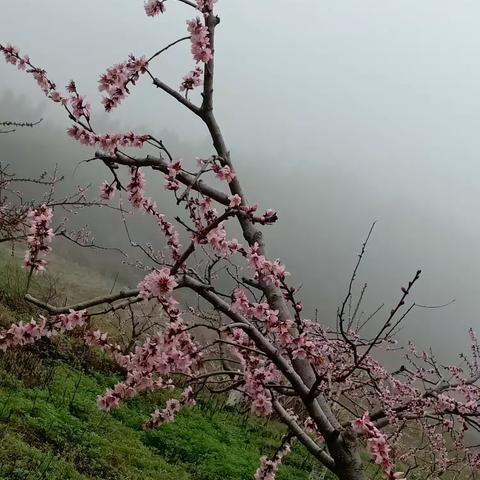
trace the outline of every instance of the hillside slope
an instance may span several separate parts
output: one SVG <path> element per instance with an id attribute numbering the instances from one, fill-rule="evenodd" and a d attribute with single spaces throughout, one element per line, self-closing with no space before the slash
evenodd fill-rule
<path id="1" fill-rule="evenodd" d="M 181 413 L 176 421 L 152 431 L 143 431 L 142 424 L 156 407 L 164 404 L 165 394 L 159 392 L 140 396 L 112 412 L 106 413 L 96 409 L 95 397 L 119 380 L 114 364 L 100 354 L 86 348 L 75 338 L 60 337 L 53 340 L 42 340 L 33 346 L 0 354 L 0 480 L 82 480 L 91 479 L 116 480 L 252 480 L 261 455 L 273 454 L 284 431 L 277 422 L 258 419 L 222 408 L 222 399 L 202 397 L 196 407 Z M 12 321 L 27 320 L 38 313 L 22 300 L 22 288 L 25 278 L 16 261 L 3 257 L 0 262 L 0 323 L 7 327 Z M 307 451 L 296 445 L 277 475 L 278 480 L 307 480 L 312 466 Z"/>

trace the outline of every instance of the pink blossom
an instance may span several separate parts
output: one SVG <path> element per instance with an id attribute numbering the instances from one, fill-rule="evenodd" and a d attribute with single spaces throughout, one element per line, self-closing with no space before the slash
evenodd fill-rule
<path id="1" fill-rule="evenodd" d="M 59 101 L 58 91 L 57 93 L 51 93 L 56 91 L 56 85 L 47 78 L 46 70 L 35 67 L 30 63 L 30 59 L 28 55 L 21 56 L 18 48 L 8 45 L 5 47 L 0 44 L 0 52 L 3 53 L 6 62 L 16 66 L 20 70 L 26 70 L 35 80 L 40 88 L 47 96 L 57 102 Z M 27 71 L 27 67 L 29 67 Z"/>
<path id="2" fill-rule="evenodd" d="M 96 139 L 94 134 L 84 129 L 74 125 L 67 130 L 67 134 L 72 138 L 78 141 L 84 145 L 95 145 Z"/>
<path id="3" fill-rule="evenodd" d="M 72 115 L 78 120 L 83 116 L 88 119 L 90 115 L 90 105 L 84 101 L 84 96 L 71 96 L 70 101 L 72 108 Z"/>
<path id="4" fill-rule="evenodd" d="M 164 13 L 166 9 L 165 5 L 165 1 L 155 0 L 149 0 L 145 2 L 144 7 L 146 15 L 149 16 L 153 17 L 161 13 Z"/>
<path id="5" fill-rule="evenodd" d="M 145 56 L 138 58 L 131 54 L 127 61 L 108 68 L 105 74 L 101 75 L 98 89 L 105 92 L 106 96 L 102 100 L 105 110 L 109 111 L 120 104 L 120 103 L 129 92 L 127 87 L 129 83 L 135 84 L 141 74 L 143 74 L 147 71 L 148 63 Z"/>
<path id="6" fill-rule="evenodd" d="M 152 215 L 157 221 L 158 225 L 160 229 L 167 239 L 167 245 L 171 249 L 174 260 L 178 259 L 180 255 L 180 250 L 181 246 L 179 233 L 169 221 L 168 221 L 166 216 L 158 211 L 157 205 L 153 202 L 151 198 L 145 198 L 142 203 L 141 208 L 148 214 Z"/>
<path id="7" fill-rule="evenodd" d="M 202 23 L 201 19 L 197 17 L 197 18 L 187 21 L 188 30 L 191 35 L 191 50 L 193 57 L 197 63 L 201 62 L 208 63 L 213 57 L 210 44 L 208 28 Z"/>
<path id="8" fill-rule="evenodd" d="M 180 159 L 175 161 L 171 161 L 168 169 L 168 173 L 165 177 L 165 189 L 175 191 L 180 188 L 180 184 L 176 177 L 181 170 L 181 163 Z"/>
<path id="9" fill-rule="evenodd" d="M 229 334 L 229 339 L 235 346 L 231 347 L 239 359 L 242 366 L 244 377 L 244 390 L 252 399 L 251 409 L 254 414 L 261 416 L 269 415 L 272 411 L 272 397 L 270 392 L 267 387 L 268 384 L 276 381 L 280 378 L 280 374 L 274 365 L 268 360 L 261 356 L 252 354 L 255 345 L 245 332 L 240 329 L 236 328 Z"/>
<path id="10" fill-rule="evenodd" d="M 260 220 L 262 224 L 267 224 L 274 223 L 277 219 L 277 214 L 274 210 L 270 209 L 267 209 L 265 213 L 262 216 Z"/>
<path id="11" fill-rule="evenodd" d="M 231 255 L 235 253 L 239 250 L 241 246 L 237 239 L 233 239 L 230 241 L 226 239 L 226 233 L 225 228 L 223 222 L 215 228 L 209 231 L 210 232 L 206 235 L 206 239 L 208 243 L 217 254 L 223 257 Z"/>
<path id="12" fill-rule="evenodd" d="M 217 0 L 196 0 L 197 5 L 200 10 L 201 11 L 205 14 L 209 13 L 213 11 L 213 7 Z"/>
<path id="13" fill-rule="evenodd" d="M 375 463 L 381 466 L 387 479 L 400 479 L 404 475 L 400 472 L 395 472 L 393 463 L 390 456 L 391 449 L 387 442 L 385 434 L 376 427 L 370 419 L 368 412 L 366 412 L 363 416 L 352 421 L 352 428 L 354 432 L 365 436 L 367 443 L 368 449 L 373 458 Z"/>
<path id="14" fill-rule="evenodd" d="M 49 98 L 56 103 L 61 103 L 64 105 L 68 104 L 67 103 L 67 98 L 61 95 L 58 91 L 54 90 L 49 93 Z"/>
<path id="15" fill-rule="evenodd" d="M 281 464 L 284 457 L 290 453 L 291 449 L 289 445 L 285 444 L 279 451 L 278 450 L 271 460 L 264 456 L 260 458 L 260 466 L 256 471 L 254 479 L 257 480 L 275 480 L 276 474 L 278 469 Z"/>
<path id="16" fill-rule="evenodd" d="M 143 391 L 161 389 L 170 389 L 174 386 L 172 380 L 167 377 L 175 373 L 183 373 L 189 376 L 197 369 L 201 355 L 198 345 L 194 342 L 184 324 L 177 309 L 170 305 L 168 301 L 160 300 L 166 311 L 171 317 L 171 321 L 167 324 L 164 331 L 151 338 L 147 338 L 143 345 L 135 347 L 134 351 L 126 355 L 121 355 L 115 346 L 110 346 L 105 338 L 99 334 L 91 336 L 91 341 L 107 351 L 113 353 L 120 366 L 126 370 L 126 379 L 107 391 L 98 398 L 98 403 L 101 408 L 110 409 L 117 406 L 125 399 L 130 398 Z M 172 419 L 177 412 L 177 407 L 184 405 L 194 405 L 192 388 L 187 388 L 181 396 L 179 400 L 168 401 L 166 411 L 157 411 L 152 415 L 152 419 L 146 426 L 154 426 Z"/>
<path id="17" fill-rule="evenodd" d="M 120 401 L 119 397 L 114 394 L 113 390 L 110 389 L 106 391 L 104 395 L 100 396 L 97 397 L 97 405 L 99 409 L 107 411 L 111 410 L 111 409 L 116 407 L 119 405 Z"/>
<path id="18" fill-rule="evenodd" d="M 196 68 L 183 77 L 182 82 L 180 86 L 180 91 L 185 91 L 187 92 L 203 84 L 202 75 L 203 75 L 203 71 L 200 67 L 196 67 Z"/>
<path id="19" fill-rule="evenodd" d="M 72 94 L 77 92 L 75 81 L 71 80 L 66 87 L 67 92 L 72 93 Z"/>
<path id="20" fill-rule="evenodd" d="M 193 391 L 192 387 L 187 387 L 182 393 L 180 400 L 175 399 L 171 399 L 166 402 L 166 407 L 162 410 L 157 410 L 151 415 L 151 419 L 144 424 L 144 428 L 148 429 L 156 427 L 165 423 L 173 421 L 180 410 L 184 406 L 188 405 L 192 406 L 196 403 L 193 397 Z"/>
<path id="21" fill-rule="evenodd" d="M 25 70 L 27 66 L 30 62 L 30 59 L 28 55 L 24 55 L 23 57 L 19 58 L 18 65 L 17 63 L 17 68 L 20 70 Z"/>
<path id="22" fill-rule="evenodd" d="M 229 207 L 232 208 L 237 208 L 241 205 L 242 201 L 241 197 L 237 194 L 234 194 L 234 195 L 229 196 L 229 202 L 230 200 Z"/>
<path id="23" fill-rule="evenodd" d="M 106 182 L 103 182 L 100 188 L 101 193 L 100 197 L 105 200 L 111 200 L 113 197 L 115 193 L 115 189 L 113 185 L 105 181 Z"/>
<path id="24" fill-rule="evenodd" d="M 40 207 L 30 210 L 28 216 L 30 220 L 30 230 L 27 239 L 28 248 L 25 255 L 23 264 L 25 268 L 29 268 L 33 271 L 39 272 L 44 271 L 47 263 L 44 257 L 47 252 L 50 251 L 50 244 L 54 235 L 51 225 L 53 210 L 45 205 L 40 206 Z"/>
<path id="25" fill-rule="evenodd" d="M 164 268 L 158 271 L 156 270 L 149 274 L 139 283 L 138 287 L 140 291 L 140 294 L 143 298 L 148 299 L 154 297 L 161 299 L 168 297 L 172 292 L 174 288 L 178 285 L 173 276 L 170 275 L 170 268 Z"/>
<path id="26" fill-rule="evenodd" d="M 9 348 L 31 344 L 43 337 L 51 337 L 74 329 L 75 328 L 84 326 L 88 318 L 85 310 L 81 311 L 75 311 L 71 310 L 68 314 L 61 314 L 47 318 L 40 316 L 40 321 L 32 320 L 28 323 L 19 322 L 18 324 L 14 324 L 8 329 L 0 331 L 0 350 L 6 350 Z"/>
<path id="27" fill-rule="evenodd" d="M 259 254 L 259 247 L 256 242 L 249 250 L 247 255 L 251 268 L 255 271 L 257 276 L 263 277 L 265 281 L 278 287 L 290 273 L 286 271 L 286 268 L 278 259 L 273 261 L 267 260 L 263 255 Z"/>
<path id="28" fill-rule="evenodd" d="M 12 64 L 12 65 L 16 65 L 18 60 L 19 60 L 19 49 L 9 44 L 8 43 L 6 47 L 1 47 L 1 50 L 4 55 L 6 62 Z"/>
<path id="29" fill-rule="evenodd" d="M 145 198 L 144 195 L 144 191 L 145 179 L 143 171 L 141 169 L 132 167 L 130 170 L 130 181 L 127 186 L 127 190 L 129 193 L 129 199 L 131 203 L 135 208 L 139 208 L 142 204 Z"/>
<path id="30" fill-rule="evenodd" d="M 142 147 L 144 143 L 149 137 L 146 135 L 139 135 L 132 132 L 119 134 L 109 134 L 99 135 L 75 125 L 67 130 L 67 134 L 84 145 L 91 146 L 95 146 L 108 153 L 113 153 L 119 148 L 123 146 L 138 148 Z"/>
<path id="31" fill-rule="evenodd" d="M 214 167 L 214 170 L 216 175 L 220 180 L 225 181 L 229 183 L 235 178 L 235 174 L 228 165 L 225 166 L 221 168 L 219 167 Z"/>
<path id="32" fill-rule="evenodd" d="M 175 229 L 171 223 L 167 221 L 165 215 L 160 214 L 156 216 L 158 217 L 158 224 L 160 228 L 167 238 L 167 245 L 173 250 L 174 257 L 178 256 L 181 246 L 180 242 L 179 233 Z"/>

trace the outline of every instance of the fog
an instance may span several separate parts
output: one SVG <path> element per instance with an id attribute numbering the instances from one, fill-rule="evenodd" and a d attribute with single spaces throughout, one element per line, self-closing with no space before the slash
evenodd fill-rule
<path id="1" fill-rule="evenodd" d="M 308 313 L 318 308 L 320 320 L 333 325 L 337 306 L 343 295 L 359 249 L 372 221 L 378 221 L 360 272 L 360 282 L 368 282 L 368 309 L 386 302 L 385 312 L 398 298 L 401 288 L 420 267 L 423 273 L 412 299 L 423 305 L 439 305 L 456 298 L 456 302 L 443 309 L 415 309 L 409 317 L 401 336 L 453 354 L 465 348 L 467 327 L 480 328 L 478 310 L 480 259 L 476 252 L 480 233 L 479 210 L 480 96 L 479 28 L 480 4 L 472 1 L 314 0 L 218 0 L 218 13 L 222 19 L 217 38 L 216 110 L 249 201 L 279 211 L 279 223 L 265 230 L 271 255 L 283 259 L 301 287 Z M 169 140 L 173 153 L 187 162 L 212 152 L 202 123 L 143 78 L 126 101 L 107 118 L 100 110 L 100 93 L 95 89 L 98 77 L 108 66 L 125 59 L 130 52 L 149 55 L 185 33 L 185 21 L 191 14 L 188 8 L 169 0 L 165 16 L 153 19 L 144 17 L 141 0 L 66 1 L 62 0 L 1 0 L 0 42 L 15 44 L 61 86 L 74 77 L 81 92 L 87 95 L 104 126 L 150 132 Z M 92 154 L 63 135 L 69 123 L 57 106 L 46 102 L 30 77 L 0 62 L 0 120 L 44 120 L 38 128 L 0 137 L 0 158 L 22 173 L 39 171 L 57 162 L 69 182 L 99 184 L 109 175 L 103 167 L 79 162 Z M 182 45 L 153 65 L 153 73 L 174 86 L 191 66 L 188 45 Z M 97 238 L 113 243 L 124 233 L 118 219 L 95 231 Z M 155 187 L 156 199 L 168 213 L 172 211 L 168 194 Z M 144 239 L 156 231 L 141 222 L 137 224 L 138 235 Z M 104 223 L 103 212 L 93 219 L 94 228 Z M 151 172 L 146 173 L 152 189 L 156 184 Z"/>

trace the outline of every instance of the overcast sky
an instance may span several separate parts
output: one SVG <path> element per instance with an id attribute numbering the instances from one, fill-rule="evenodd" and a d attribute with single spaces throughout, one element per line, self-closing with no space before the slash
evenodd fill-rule
<path id="1" fill-rule="evenodd" d="M 417 267 L 425 271 L 415 297 L 419 303 L 438 304 L 457 298 L 457 303 L 443 310 L 417 310 L 403 335 L 433 343 L 448 337 L 452 350 L 462 343 L 467 326 L 480 327 L 478 307 L 480 263 L 479 246 L 480 140 L 480 5 L 477 1 L 447 0 L 219 0 L 217 9 L 221 19 L 217 41 L 216 109 L 238 170 L 246 182 L 248 199 L 279 210 L 280 222 L 270 233 L 271 253 L 280 256 L 304 284 L 304 294 L 310 308 L 318 306 L 323 317 L 330 323 L 361 243 L 373 219 L 378 222 L 361 279 L 369 282 L 372 305 L 384 301 L 390 304 Z M 15 44 L 61 86 L 73 77 L 94 106 L 99 106 L 98 77 L 109 65 L 124 60 L 129 53 L 149 55 L 186 33 L 185 20 L 191 16 L 190 8 L 169 0 L 165 16 L 153 19 L 144 16 L 142 0 L 0 0 L 0 42 Z M 145 77 L 112 117 L 124 127 L 156 132 L 166 129 L 176 132 L 182 141 L 195 144 L 207 138 L 200 122 L 152 87 Z M 151 70 L 174 87 L 192 66 L 187 43 L 159 60 Z M 26 96 L 34 109 L 43 99 L 31 78 L 0 62 L 0 90 Z M 54 105 L 45 104 L 46 121 L 66 128 L 68 123 Z"/>

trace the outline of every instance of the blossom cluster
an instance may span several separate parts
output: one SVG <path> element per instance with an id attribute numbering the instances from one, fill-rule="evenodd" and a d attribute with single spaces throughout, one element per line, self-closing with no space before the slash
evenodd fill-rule
<path id="1" fill-rule="evenodd" d="M 166 215 L 160 213 L 155 202 L 150 197 L 145 197 L 143 191 L 139 195 L 144 197 L 143 201 L 140 206 L 146 213 L 152 215 L 156 219 L 160 229 L 167 239 L 167 246 L 171 248 L 173 260 L 177 260 L 179 258 L 181 245 L 179 233 L 167 219 Z"/>
<path id="2" fill-rule="evenodd" d="M 134 351 L 126 355 L 115 355 L 116 359 L 120 366 L 126 370 L 126 380 L 116 385 L 97 398 L 97 403 L 100 408 L 107 410 L 117 407 L 123 399 L 131 398 L 141 391 L 157 389 L 169 389 L 173 387 L 173 383 L 168 376 L 177 373 L 192 375 L 193 370 L 197 368 L 200 357 L 200 349 L 191 337 L 181 317 L 170 310 L 170 312 L 175 319 L 167 324 L 164 331 L 151 338 L 147 338 L 144 344 L 136 347 Z"/>
<path id="3" fill-rule="evenodd" d="M 268 384 L 280 380 L 281 376 L 275 365 L 262 356 L 253 354 L 252 350 L 256 347 L 254 343 L 244 331 L 238 328 L 234 328 L 229 334 L 229 340 L 235 345 L 231 347 L 239 359 L 242 367 L 244 378 L 244 392 L 250 399 L 252 412 L 259 416 L 265 416 L 272 413 L 272 396 L 268 388 Z"/>
<path id="4" fill-rule="evenodd" d="M 121 147 L 141 148 L 149 137 L 146 135 L 139 135 L 132 132 L 126 133 L 106 134 L 100 135 L 75 125 L 67 130 L 68 135 L 84 145 L 95 146 L 108 153 L 112 153 Z"/>
<path id="5" fill-rule="evenodd" d="M 180 250 L 181 246 L 180 242 L 179 233 L 170 222 L 169 222 L 164 214 L 156 215 L 159 227 L 166 237 L 167 239 L 167 245 L 171 248 L 174 260 L 177 260 L 180 254 Z"/>
<path id="6" fill-rule="evenodd" d="M 28 248 L 25 255 L 23 264 L 25 268 L 30 268 L 36 272 L 44 271 L 47 263 L 43 256 L 51 249 L 49 245 L 54 235 L 51 225 L 51 221 L 53 216 L 53 210 L 45 205 L 30 210 L 28 214 L 30 221 L 30 229 L 27 238 Z"/>
<path id="7" fill-rule="evenodd" d="M 259 245 L 255 242 L 250 248 L 247 256 L 251 267 L 254 271 L 256 275 L 272 285 L 280 286 L 281 284 L 289 274 L 286 270 L 286 268 L 278 259 L 273 261 L 267 260 L 264 255 L 259 253 Z"/>
<path id="8" fill-rule="evenodd" d="M 144 192 L 145 180 L 144 171 L 138 168 L 132 167 L 130 170 L 130 180 L 127 186 L 127 190 L 129 194 L 129 200 L 133 207 L 138 208 L 142 205 L 145 199 Z"/>
<path id="9" fill-rule="evenodd" d="M 168 298 L 177 284 L 174 277 L 170 275 L 170 268 L 163 268 L 160 270 L 155 270 L 144 277 L 144 279 L 139 283 L 138 287 L 140 292 L 140 296 L 145 299 L 157 298 L 159 300 Z"/>
<path id="10" fill-rule="evenodd" d="M 372 455 L 374 462 L 382 468 L 386 479 L 393 480 L 403 479 L 405 475 L 401 472 L 395 472 L 393 463 L 390 456 L 391 449 L 387 442 L 386 435 L 377 428 L 370 419 L 368 412 L 366 412 L 361 418 L 355 419 L 352 423 L 352 427 L 355 432 L 363 435 L 366 439 L 369 452 Z"/>
<path id="11" fill-rule="evenodd" d="M 72 114 L 76 119 L 80 119 L 82 117 L 89 118 L 90 114 L 90 104 L 85 102 L 84 96 L 78 96 L 76 97 L 71 97 L 70 101 L 72 108 Z"/>
<path id="12" fill-rule="evenodd" d="M 269 459 L 265 456 L 261 457 L 260 462 L 260 466 L 256 471 L 254 479 L 257 480 L 275 480 L 276 474 L 278 469 L 281 464 L 284 457 L 290 453 L 291 449 L 290 444 L 286 444 L 277 451 L 273 458 Z"/>
<path id="13" fill-rule="evenodd" d="M 218 0 L 196 0 L 197 5 L 200 11 L 201 11 L 205 14 L 207 14 L 213 11 L 214 4 Z"/>
<path id="14" fill-rule="evenodd" d="M 200 168 L 205 169 L 210 166 L 216 177 L 220 180 L 229 183 L 235 178 L 236 174 L 229 165 L 222 165 L 219 157 L 215 156 L 207 159 L 197 158 L 197 162 Z"/>
<path id="15" fill-rule="evenodd" d="M 189 209 L 190 217 L 194 224 L 196 229 L 192 234 L 192 241 L 201 245 L 209 245 L 218 257 L 228 257 L 240 251 L 241 245 L 235 237 L 228 241 L 224 222 L 220 220 L 217 210 L 212 207 L 212 201 L 210 197 L 202 196 L 193 200 L 192 198 L 187 199 L 187 208 Z M 238 210 L 241 200 L 240 195 L 231 195 L 229 208 L 224 213 L 222 218 L 227 218 L 232 215 L 234 211 Z"/>
<path id="16" fill-rule="evenodd" d="M 127 61 L 109 67 L 106 72 L 100 76 L 99 85 L 98 89 L 106 94 L 102 100 L 105 110 L 109 111 L 118 106 L 129 92 L 128 87 L 129 83 L 135 84 L 140 75 L 147 72 L 148 62 L 145 56 L 138 58 L 131 54 Z"/>
<path id="17" fill-rule="evenodd" d="M 83 117 L 89 121 L 90 115 L 90 111 L 91 107 L 89 103 L 85 102 L 85 98 L 78 93 L 75 82 L 72 79 L 66 87 L 66 89 L 71 95 L 69 101 L 71 105 L 72 109 L 72 114 L 74 118 L 78 120 Z"/>
<path id="18" fill-rule="evenodd" d="M 242 204 L 242 198 L 238 194 L 234 194 L 229 196 L 229 207 L 237 210 L 242 213 L 243 216 L 250 219 L 252 222 L 261 223 L 262 225 L 266 225 L 271 224 L 277 221 L 278 217 L 276 212 L 272 209 L 268 209 L 260 216 L 255 216 L 255 212 L 257 211 L 258 207 L 257 205 L 248 205 Z"/>
<path id="19" fill-rule="evenodd" d="M 180 91 L 182 92 L 184 91 L 188 93 L 188 91 L 192 90 L 196 87 L 201 86 L 203 83 L 202 76 L 204 71 L 200 67 L 196 67 L 196 68 L 183 77 L 182 82 L 180 86 Z"/>
<path id="20" fill-rule="evenodd" d="M 144 9 L 147 16 L 153 17 L 166 12 L 165 0 L 147 0 L 144 4 Z M 196 0 L 197 8 L 205 15 L 207 15 L 213 11 L 213 5 L 218 0 Z"/>
<path id="21" fill-rule="evenodd" d="M 150 391 L 163 389 L 174 389 L 173 382 L 169 379 L 165 380 L 161 377 L 156 377 L 152 374 L 145 375 L 138 371 L 128 372 L 126 379 L 122 382 L 117 384 L 111 389 L 107 389 L 103 395 L 97 397 L 97 404 L 98 408 L 105 411 L 109 411 L 114 408 L 118 407 L 122 401 L 129 399 L 144 391 Z M 122 357 L 118 354 L 116 357 L 117 361 Z"/>
<path id="22" fill-rule="evenodd" d="M 144 424 L 144 429 L 151 429 L 174 420 L 181 408 L 185 406 L 194 406 L 196 403 L 193 390 L 191 386 L 189 386 L 183 391 L 179 400 L 175 399 L 169 399 L 166 403 L 166 407 L 162 410 L 156 409 L 151 415 L 151 419 Z"/>
<path id="23" fill-rule="evenodd" d="M 71 81 L 66 87 L 67 92 L 70 93 L 69 98 L 58 91 L 56 84 L 49 79 L 45 70 L 37 67 L 31 64 L 30 59 L 28 55 L 21 56 L 18 48 L 11 45 L 4 47 L 0 44 L 0 50 L 4 55 L 6 61 L 11 64 L 16 65 L 18 69 L 23 70 L 32 75 L 38 85 L 45 95 L 55 103 L 59 103 L 66 107 L 69 113 L 74 119 L 78 120 L 83 117 L 88 121 L 90 117 L 90 104 L 86 102 L 84 97 L 79 94 L 76 88 L 75 82 Z M 69 103 L 71 108 L 68 108 Z"/>
<path id="24" fill-rule="evenodd" d="M 130 170 L 130 180 L 126 188 L 129 195 L 129 200 L 133 207 L 142 209 L 146 213 L 155 217 L 162 232 L 167 239 L 167 244 L 171 249 L 174 260 L 178 259 L 179 253 L 181 247 L 179 233 L 167 219 L 165 215 L 160 213 L 155 202 L 149 197 L 145 197 L 145 175 L 141 169 L 132 167 Z M 180 160 L 170 162 L 168 173 L 165 177 L 165 187 L 170 190 L 177 190 L 180 185 L 176 178 L 181 168 Z M 105 198 L 110 191 L 110 187 L 103 198 Z M 102 188 L 109 184 L 104 181 Z"/>
<path id="25" fill-rule="evenodd" d="M 100 189 L 100 197 L 104 200 L 110 200 L 114 197 L 115 191 L 115 187 L 113 186 L 113 182 L 111 183 L 104 181 L 101 186 Z"/>
<path id="26" fill-rule="evenodd" d="M 20 346 L 31 344 L 43 337 L 49 338 L 73 329 L 79 327 L 84 326 L 88 318 L 85 310 L 79 311 L 75 311 L 71 310 L 69 314 L 62 314 L 46 318 L 40 315 L 40 321 L 32 320 L 28 323 L 19 322 L 18 324 L 12 324 L 10 328 L 0 332 L 0 349 L 4 351 L 10 348 Z"/>
<path id="27" fill-rule="evenodd" d="M 138 148 L 143 146 L 149 136 L 134 134 L 133 132 L 127 133 L 106 134 L 102 135 L 96 134 L 90 126 L 90 105 L 83 96 L 78 93 L 75 81 L 70 81 L 66 88 L 70 96 L 65 96 L 58 91 L 56 84 L 49 79 L 44 69 L 37 68 L 31 64 L 28 55 L 21 56 L 18 49 L 10 45 L 5 46 L 0 45 L 0 50 L 3 54 L 6 61 L 31 74 L 45 95 L 53 101 L 63 105 L 74 120 L 79 121 L 82 117 L 87 121 L 88 131 L 83 124 L 75 125 L 67 130 L 68 135 L 85 145 L 95 146 L 108 153 L 113 153 L 120 147 L 131 147 Z M 109 68 L 105 74 L 101 76 L 99 89 L 106 92 L 107 96 L 102 100 L 107 111 L 119 104 L 128 92 L 127 86 L 129 82 L 134 84 L 140 75 L 146 72 L 148 65 L 145 57 L 137 58 L 131 54 L 127 61 Z"/>
<path id="28" fill-rule="evenodd" d="M 166 190 L 176 191 L 180 188 L 180 184 L 178 180 L 177 181 L 177 176 L 181 169 L 181 164 L 180 160 L 176 160 L 171 162 L 168 168 L 168 173 L 165 177 L 165 181 L 164 185 Z"/>
<path id="29" fill-rule="evenodd" d="M 321 367 L 325 362 L 328 355 L 332 353 L 330 342 L 323 341 L 319 341 L 318 334 L 316 340 L 314 340 L 314 323 L 307 319 L 302 319 L 300 325 L 302 332 L 295 335 L 291 334 L 295 326 L 294 321 L 289 319 L 283 320 L 279 318 L 279 311 L 270 308 L 269 303 L 250 303 L 244 290 L 238 288 L 233 291 L 232 309 L 248 318 L 252 318 L 264 322 L 265 326 L 271 334 L 275 335 L 278 345 L 285 349 L 294 358 L 304 359 L 307 358 L 317 367 Z"/>
<path id="30" fill-rule="evenodd" d="M 197 18 L 187 21 L 188 29 L 191 36 L 191 52 L 195 61 L 198 63 L 208 63 L 213 57 L 212 51 L 210 45 L 209 33 L 208 28 L 204 25 L 199 17 L 195 17 Z"/>
<path id="31" fill-rule="evenodd" d="M 16 66 L 20 70 L 25 70 L 31 74 L 44 94 L 50 98 L 55 102 L 58 102 L 66 105 L 68 99 L 60 94 L 56 89 L 56 85 L 51 81 L 48 78 L 45 70 L 33 66 L 30 61 L 30 57 L 26 55 L 21 56 L 18 48 L 9 44 L 5 47 L 0 44 L 0 52 L 3 53 L 6 62 Z"/>
<path id="32" fill-rule="evenodd" d="M 121 354 L 122 348 L 117 344 L 113 344 L 109 341 L 107 333 L 97 329 L 98 330 L 92 331 L 87 331 L 84 337 L 85 343 L 90 346 L 94 346 L 98 347 L 105 352 L 112 354 L 116 358 Z"/>
<path id="33" fill-rule="evenodd" d="M 226 231 L 223 222 L 213 229 L 206 235 L 206 239 L 208 243 L 217 254 L 222 257 L 226 257 L 235 254 L 239 250 L 241 246 L 237 239 L 227 240 L 226 237 Z"/>
<path id="34" fill-rule="evenodd" d="M 235 172 L 227 165 L 221 167 L 216 164 L 213 165 L 213 170 L 219 180 L 228 182 L 229 184 L 235 177 Z"/>
<path id="35" fill-rule="evenodd" d="M 272 209 L 268 209 L 260 216 L 255 216 L 255 212 L 257 211 L 258 207 L 257 205 L 248 205 L 244 204 L 242 199 L 239 194 L 234 194 L 229 196 L 229 207 L 233 209 L 237 210 L 243 214 L 241 215 L 249 219 L 253 222 L 260 223 L 264 225 L 271 224 L 277 221 L 278 217 L 276 212 Z"/>
<path id="36" fill-rule="evenodd" d="M 277 219 L 277 213 L 272 209 L 267 209 L 264 213 L 260 218 L 260 223 L 265 225 L 268 224 L 274 223 Z"/>
<path id="37" fill-rule="evenodd" d="M 145 2 L 144 7 L 145 12 L 147 16 L 153 17 L 161 13 L 164 13 L 166 9 L 164 0 L 149 0 Z"/>

